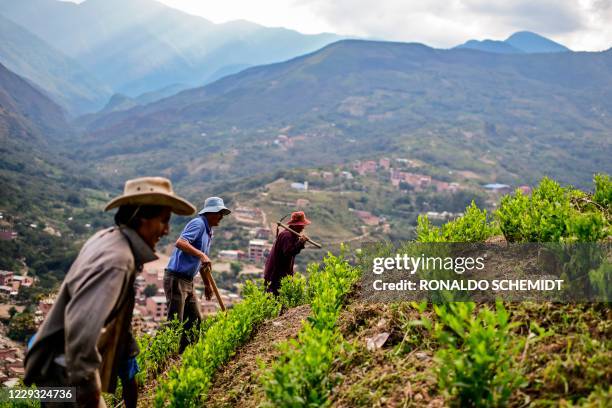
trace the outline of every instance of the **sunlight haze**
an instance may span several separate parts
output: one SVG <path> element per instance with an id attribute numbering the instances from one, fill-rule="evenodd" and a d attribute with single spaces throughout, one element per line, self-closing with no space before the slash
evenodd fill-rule
<path id="1" fill-rule="evenodd" d="M 158 0 L 162 3 L 185 12 L 203 17 L 215 23 L 220 23 L 236 20 L 245 20 L 271 27 L 284 27 L 308 34 L 327 32 L 343 35 L 402 42 L 421 42 L 434 47 L 445 48 L 454 46 L 471 39 L 486 39 L 503 40 L 516 31 L 526 30 L 536 32 L 578 51 L 598 51 L 610 48 L 612 35 L 612 0 L 541 0 L 537 1 L 515 0 L 493 2 L 482 0 L 431 0 L 426 2 L 397 0 L 340 0 L 331 2 L 323 0 L 263 0 L 256 2 L 240 0 L 229 0 L 222 2 L 206 0 Z"/>

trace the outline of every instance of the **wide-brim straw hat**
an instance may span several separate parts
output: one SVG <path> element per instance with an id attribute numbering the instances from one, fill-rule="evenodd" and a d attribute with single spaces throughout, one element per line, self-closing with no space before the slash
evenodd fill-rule
<path id="1" fill-rule="evenodd" d="M 195 213 L 196 209 L 191 203 L 175 194 L 170 180 L 160 177 L 143 177 L 126 181 L 123 194 L 111 200 L 104 208 L 105 211 L 124 205 L 143 205 L 166 206 L 170 207 L 171 211 L 179 215 L 191 215 Z"/>
<path id="2" fill-rule="evenodd" d="M 312 222 L 305 217 L 305 213 L 302 211 L 292 212 L 290 221 L 287 223 L 288 225 L 301 226 L 305 226 L 310 224 Z"/>

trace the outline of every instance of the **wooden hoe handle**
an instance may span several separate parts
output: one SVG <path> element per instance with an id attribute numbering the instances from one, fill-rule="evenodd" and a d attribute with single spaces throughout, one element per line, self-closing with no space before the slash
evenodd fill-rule
<path id="1" fill-rule="evenodd" d="M 296 235 L 299 237 L 303 237 L 303 235 L 295 231 L 288 226 L 280 222 L 277 222 L 277 225 L 289 231 L 295 235 Z M 308 237 L 306 241 L 310 243 L 314 246 L 320 249 L 322 246 L 309 238 Z"/>
<path id="2" fill-rule="evenodd" d="M 203 274 L 206 278 L 211 286 L 216 298 L 217 298 L 219 304 L 222 311 L 226 311 L 226 308 L 219 293 L 217 286 L 212 276 L 210 264 L 206 265 L 203 264 L 201 267 Z"/>

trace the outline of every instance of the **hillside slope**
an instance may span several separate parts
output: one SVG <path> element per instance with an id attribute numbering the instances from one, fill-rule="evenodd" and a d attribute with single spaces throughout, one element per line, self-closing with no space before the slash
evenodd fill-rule
<path id="1" fill-rule="evenodd" d="M 91 216 L 96 210 L 88 207 L 94 191 L 89 189 L 98 186 L 88 169 L 79 167 L 65 157 L 59 147 L 65 140 L 73 137 L 72 131 L 65 121 L 62 109 L 45 95 L 26 81 L 0 64 L 0 211 L 3 217 L 1 226 L 17 233 L 17 238 L 0 244 L 0 269 L 17 271 L 24 267 L 30 268 L 32 274 L 41 276 L 52 270 L 59 277 L 64 275 L 72 259 L 75 240 L 87 230 L 85 224 L 96 225 L 100 215 Z M 55 282 L 46 280 L 40 284 L 44 289 L 51 289 Z"/>
<path id="2" fill-rule="evenodd" d="M 20 160 L 25 166 L 33 159 L 26 156 L 18 158 L 14 157 L 15 152 L 11 150 L 13 148 L 26 154 L 31 150 L 39 152 L 49 148 L 49 141 L 58 141 L 70 135 L 66 135 L 68 127 L 61 108 L 53 102 L 40 91 L 32 87 L 29 83 L 0 64 L 0 137 L 2 138 L 4 151 L 3 160 Z"/>
<path id="3" fill-rule="evenodd" d="M 340 355 L 331 377 L 335 385 L 330 398 L 331 406 L 348 408 L 384 406 L 446 407 L 451 401 L 440 391 L 435 370 L 439 367 L 434 357 L 437 347 L 432 339 L 422 339 L 423 333 L 416 328 L 419 321 L 425 317 L 434 318 L 431 312 L 423 314 L 406 304 L 393 305 L 351 303 L 341 315 L 341 329 L 344 339 L 353 346 L 346 354 Z M 606 365 L 610 360 L 610 351 L 596 346 L 596 350 L 589 348 L 601 342 L 605 343 L 610 333 L 603 323 L 612 320 L 609 310 L 592 307 L 564 306 L 528 304 L 515 306 L 510 309 L 514 321 L 521 324 L 516 334 L 528 332 L 524 318 L 535 321 L 553 334 L 540 341 L 535 340 L 522 357 L 527 364 L 531 386 L 513 396 L 509 406 L 520 406 L 525 401 L 542 404 L 549 402 L 559 403 L 579 397 L 590 398 L 594 408 L 608 399 L 604 386 L 612 379 L 612 374 Z M 267 365 L 278 356 L 278 345 L 289 338 L 296 338 L 300 320 L 290 323 L 282 316 L 265 324 L 257 333 L 217 375 L 206 405 L 212 407 L 256 408 L 267 401 L 260 381 L 259 360 Z M 390 335 L 380 349 L 368 349 L 369 340 L 383 333 Z M 291 316 L 300 316 L 301 307 L 287 312 Z M 146 396 L 138 404 L 143 407 L 150 403 L 150 397 Z M 574 318 L 575 323 L 569 324 L 562 322 L 563 316 Z M 584 329 L 592 327 L 589 335 L 585 336 Z M 575 365 L 573 369 L 566 366 L 571 360 Z M 584 377 L 572 374 L 572 370 L 582 373 Z M 594 360 L 589 354 L 590 350 L 596 353 Z M 415 328 L 409 329 L 411 321 Z M 293 330 L 293 335 L 286 337 Z"/>
<path id="4" fill-rule="evenodd" d="M 543 175 L 551 175 L 565 182 L 586 185 L 593 171 L 610 170 L 612 112 L 612 51 L 597 53 L 563 53 L 520 55 L 482 53 L 471 50 L 435 50 L 422 45 L 347 40 L 335 43 L 317 52 L 282 63 L 251 68 L 204 87 L 186 91 L 149 105 L 111 114 L 94 122 L 83 147 L 91 152 L 87 157 L 100 163 L 100 168 L 130 175 L 138 168 L 179 174 L 191 183 L 269 171 L 288 166 L 313 166 L 361 157 L 366 154 L 403 154 L 434 164 L 483 173 L 496 171 L 504 183 L 533 182 Z M 295 146 L 286 153 L 274 141 L 280 134 L 296 138 Z M 225 171 L 213 168 L 204 174 L 192 174 L 193 168 L 212 161 L 222 163 Z M 128 165 L 120 158 L 128 152 L 133 159 Z M 183 157 L 182 164 L 177 166 L 175 157 Z"/>
<path id="5" fill-rule="evenodd" d="M 0 63 L 19 75 L 30 80 L 44 91 L 73 116 L 77 116 L 89 111 L 101 108 L 110 95 L 110 89 L 87 72 L 74 60 L 57 51 L 44 41 L 21 26 L 0 15 Z"/>
<path id="6" fill-rule="evenodd" d="M 428 301 L 380 303 L 364 302 L 366 275 L 371 274 L 372 257 L 390 254 L 384 243 L 376 249 L 336 256 L 329 253 L 321 263 L 309 266 L 307 279 L 298 275 L 284 280 L 279 297 L 273 300 L 252 284 L 247 285 L 244 303 L 203 323 L 198 340 L 184 352 L 182 362 L 165 375 L 155 377 L 157 406 L 189 404 L 219 407 L 296 406 L 368 407 L 397 406 L 439 407 L 452 406 L 606 406 L 610 398 L 612 375 L 612 313 L 608 303 L 513 302 Z M 606 250 L 595 264 L 587 263 L 588 285 L 601 283 L 601 275 L 591 273 L 595 267 L 609 281 L 609 214 L 612 183 L 608 175 L 595 177 L 596 188 L 593 194 L 562 188 L 551 179 L 544 179 L 529 198 L 519 192 L 504 197 L 492 223 L 487 222 L 480 210 L 470 205 L 463 216 L 444 225 L 445 235 L 437 236 L 420 220 L 418 242 L 483 242 L 502 250 L 518 239 L 534 242 L 601 242 Z M 536 273 L 521 278 L 535 278 L 537 272 L 521 268 L 544 260 L 538 250 L 495 266 L 516 273 Z M 521 233 L 515 237 L 510 229 L 516 220 L 504 215 L 525 204 L 526 199 L 529 203 Z M 542 224 L 546 217 L 566 213 L 565 222 Z M 245 307 L 257 302 L 266 310 L 258 313 Z M 610 297 L 609 287 L 599 286 L 605 295 L 604 300 Z M 356 265 L 348 262 L 345 256 L 358 259 Z M 151 389 L 143 401 L 152 401 Z M 595 238 L 587 230 L 604 234 Z M 501 229 L 505 236 L 491 235 Z M 532 237 L 532 228 L 540 235 Z"/>

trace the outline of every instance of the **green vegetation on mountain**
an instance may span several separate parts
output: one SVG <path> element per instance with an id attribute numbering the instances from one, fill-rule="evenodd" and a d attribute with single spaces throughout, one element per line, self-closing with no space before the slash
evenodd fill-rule
<path id="1" fill-rule="evenodd" d="M 519 55 L 479 53 L 468 50 L 435 50 L 422 45 L 348 40 L 332 44 L 314 53 L 282 63 L 251 68 L 202 88 L 194 89 L 146 106 L 111 114 L 98 120 L 89 135 L 76 146 L 79 155 L 96 163 L 105 176 L 126 178 L 144 170 L 171 175 L 185 184 L 204 186 L 252 174 L 269 172 L 279 168 L 319 166 L 357 158 L 393 154 L 414 158 L 446 170 L 471 171 L 493 181 L 509 184 L 532 183 L 546 175 L 579 186 L 587 186 L 592 173 L 609 171 L 611 111 L 612 51 L 597 53 L 558 53 Z M 280 134 L 294 141 L 286 148 L 274 142 Z"/>
<path id="2" fill-rule="evenodd" d="M 562 187 L 552 180 L 545 178 L 529 198 L 519 191 L 513 195 L 504 197 L 496 213 L 502 232 L 509 242 L 521 241 L 526 242 L 596 242 L 610 235 L 610 203 L 608 199 L 612 193 L 612 183 L 607 175 L 596 175 L 594 179 L 595 189 L 592 197 L 578 190 Z"/>
<path id="3" fill-rule="evenodd" d="M 569 187 L 563 187 L 553 180 L 545 177 L 528 197 L 518 190 L 513 194 L 502 197 L 499 207 L 494 213 L 495 220 L 489 221 L 486 210 L 480 210 L 473 202 L 466 210 L 463 216 L 447 223 L 441 227 L 432 226 L 427 216 L 419 216 L 417 231 L 417 240 L 421 242 L 481 242 L 501 231 L 508 242 L 562 242 L 566 243 L 583 242 L 597 242 L 609 238 L 612 220 L 610 212 L 612 208 L 608 200 L 612 193 L 612 183 L 608 175 L 598 174 L 593 178 L 594 192 L 589 194 Z"/>
<path id="4" fill-rule="evenodd" d="M 1 194 L 0 209 L 2 213 L 1 228 L 17 233 L 16 239 L 1 242 L 0 248 L 0 269 L 18 271 L 27 266 L 31 274 L 39 278 L 41 284 L 31 290 L 30 297 L 34 297 L 38 291 L 43 293 L 53 288 L 61 280 L 68 269 L 76 251 L 76 242 L 92 231 L 86 225 L 98 229 L 105 221 L 92 204 L 106 199 L 106 195 L 98 190 L 106 187 L 97 183 L 89 170 L 81 168 L 65 158 L 58 146 L 69 137 L 71 131 L 66 124 L 60 107 L 22 78 L 0 65 L 0 188 Z M 27 295 L 23 300 L 30 300 Z"/>
<path id="5" fill-rule="evenodd" d="M 297 339 L 279 343 L 280 354 L 272 366 L 267 369 L 263 367 L 262 385 L 265 390 L 268 406 L 277 407 L 310 406 L 326 406 L 333 384 L 328 377 L 341 350 L 343 339 L 337 323 L 344 301 L 360 276 L 360 270 L 349 265 L 342 255 L 338 257 L 329 254 L 323 261 L 324 266 L 320 271 L 316 263 L 310 267 L 308 284 L 302 288 L 311 307 L 311 316 L 304 322 Z M 287 279 L 284 284 L 291 283 Z"/>

